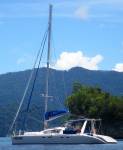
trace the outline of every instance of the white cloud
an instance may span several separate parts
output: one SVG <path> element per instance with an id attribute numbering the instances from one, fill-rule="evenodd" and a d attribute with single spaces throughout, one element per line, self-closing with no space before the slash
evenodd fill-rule
<path id="1" fill-rule="evenodd" d="M 117 64 L 116 64 L 114 68 L 112 70 L 120 72 L 123 72 L 123 63 L 119 63 Z"/>
<path id="2" fill-rule="evenodd" d="M 34 57 L 31 55 L 27 54 L 17 59 L 16 64 L 17 62 L 17 65 L 30 64 L 34 63 L 33 62 Z"/>
<path id="3" fill-rule="evenodd" d="M 75 52 L 65 52 L 61 53 L 60 57 L 56 62 L 56 63 L 53 68 L 63 70 L 67 70 L 73 67 L 81 67 L 92 70 L 98 70 L 98 65 L 103 59 L 104 58 L 100 55 L 97 55 L 93 57 L 88 57 L 83 54 L 82 51 L 79 51 Z"/>
<path id="4" fill-rule="evenodd" d="M 0 18 L 23 18 L 38 17 L 46 16 L 48 14 L 47 11 L 46 6 L 44 7 L 41 6 L 45 4 L 43 4 L 38 2 L 13 2 L 9 3 L 9 2 L 7 3 L 2 3 L 0 6 Z"/>
<path id="5" fill-rule="evenodd" d="M 78 7 L 74 13 L 75 17 L 82 19 L 87 19 L 89 16 L 88 10 L 90 10 L 86 7 L 79 7 L 79 9 Z"/>
<path id="6" fill-rule="evenodd" d="M 63 0 L 61 1 L 53 1 L 52 3 L 54 7 L 53 12 L 54 17 L 73 18 L 79 18 L 85 20 L 89 18 L 92 20 L 93 19 L 100 22 L 111 22 L 116 23 L 123 22 L 122 18 L 123 6 L 123 0 L 90 0 L 92 1 L 86 0 L 67 0 Z M 0 18 L 31 18 L 44 17 L 48 16 L 48 2 L 49 4 L 51 0 L 41 2 L 40 0 L 33 1 L 29 1 L 19 0 L 16 2 L 11 2 L 6 3 L 6 2 L 1 3 L 0 8 Z"/>
<path id="7" fill-rule="evenodd" d="M 17 60 L 17 64 L 20 65 L 25 63 L 26 61 L 26 59 L 24 58 L 20 58 Z"/>

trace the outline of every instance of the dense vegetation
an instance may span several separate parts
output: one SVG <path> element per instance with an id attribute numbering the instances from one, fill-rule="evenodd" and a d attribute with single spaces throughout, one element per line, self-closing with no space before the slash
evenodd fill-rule
<path id="1" fill-rule="evenodd" d="M 93 87 L 82 86 L 81 84 L 77 83 L 75 83 L 73 89 L 72 95 L 67 98 L 66 103 L 72 115 L 73 114 L 79 116 L 83 116 L 91 118 L 101 118 L 103 123 L 103 132 L 106 132 L 106 134 L 109 134 L 116 137 L 123 137 L 123 97 L 119 97 L 110 95 L 110 94 L 103 91 L 100 88 L 96 87 L 95 88 Z"/>

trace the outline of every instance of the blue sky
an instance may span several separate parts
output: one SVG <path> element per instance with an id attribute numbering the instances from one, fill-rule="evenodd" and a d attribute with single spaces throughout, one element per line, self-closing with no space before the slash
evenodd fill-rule
<path id="1" fill-rule="evenodd" d="M 51 66 L 57 69 L 65 69 L 67 70 L 74 66 L 78 66 L 93 70 L 110 70 L 123 71 L 123 0 L 43 0 L 0 0 L 0 74 L 8 72 L 12 72 L 16 71 L 25 70 L 31 68 L 34 61 L 34 56 L 35 56 L 40 45 L 41 40 L 46 29 L 48 18 L 48 7 L 49 3 L 53 3 L 53 15 L 52 38 L 53 36 L 52 45 L 52 64 Z M 44 66 L 44 60 L 42 64 Z"/>

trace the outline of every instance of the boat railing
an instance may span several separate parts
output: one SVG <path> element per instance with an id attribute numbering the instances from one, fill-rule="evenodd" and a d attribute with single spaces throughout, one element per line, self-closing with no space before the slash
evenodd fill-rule
<path id="1" fill-rule="evenodd" d="M 20 130 L 16 131 L 18 130 L 15 131 L 14 130 L 12 134 L 15 136 L 16 135 L 24 135 L 24 131 Z"/>

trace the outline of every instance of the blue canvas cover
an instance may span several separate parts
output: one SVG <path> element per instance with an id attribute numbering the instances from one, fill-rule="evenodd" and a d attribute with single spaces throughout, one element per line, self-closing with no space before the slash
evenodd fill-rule
<path id="1" fill-rule="evenodd" d="M 54 111 L 50 111 L 45 113 L 45 120 L 48 120 L 52 118 L 62 116 L 62 115 L 67 113 L 69 111 L 63 110 L 56 110 Z"/>

